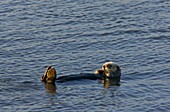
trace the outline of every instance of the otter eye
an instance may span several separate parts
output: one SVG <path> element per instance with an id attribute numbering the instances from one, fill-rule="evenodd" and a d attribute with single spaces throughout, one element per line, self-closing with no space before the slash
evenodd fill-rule
<path id="1" fill-rule="evenodd" d="M 112 66 L 113 65 L 108 64 L 107 67 L 108 68 L 110 69 Z"/>

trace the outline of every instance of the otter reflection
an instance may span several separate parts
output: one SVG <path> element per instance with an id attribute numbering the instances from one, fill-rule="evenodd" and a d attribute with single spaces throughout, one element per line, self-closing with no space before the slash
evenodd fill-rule
<path id="1" fill-rule="evenodd" d="M 44 88 L 45 86 L 46 92 L 47 92 L 51 94 L 56 94 L 57 92 L 56 93 L 57 88 L 55 83 L 44 83 Z"/>
<path id="2" fill-rule="evenodd" d="M 101 81 L 103 85 L 104 88 L 108 88 L 112 86 L 120 86 L 119 79 L 111 79 L 108 78 L 104 79 Z"/>
<path id="3" fill-rule="evenodd" d="M 111 79 L 107 79 L 109 78 L 105 79 L 99 80 L 99 83 L 102 83 L 104 88 L 108 88 L 114 86 L 120 86 L 120 83 L 117 83 L 115 80 Z M 51 94 L 54 95 L 57 93 L 57 88 L 55 83 L 44 83 L 44 85 L 46 92 Z M 61 83 L 60 81 L 59 83 Z"/>

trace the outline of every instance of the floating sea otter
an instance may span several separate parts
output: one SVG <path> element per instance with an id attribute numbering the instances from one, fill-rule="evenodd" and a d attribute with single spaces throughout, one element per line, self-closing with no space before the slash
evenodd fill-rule
<path id="1" fill-rule="evenodd" d="M 48 66 L 44 74 L 41 79 L 41 81 L 45 82 L 46 83 L 55 83 L 55 81 L 59 82 L 63 82 L 75 80 L 83 79 L 98 80 L 96 79 L 102 80 L 111 79 L 117 83 L 121 82 L 120 81 L 121 73 L 120 67 L 116 64 L 112 62 L 107 62 L 103 64 L 102 69 L 100 69 L 96 71 L 94 72 L 96 73 L 85 73 L 70 75 L 65 76 L 61 76 L 57 78 L 57 77 L 56 73 L 57 74 L 56 70 L 52 66 Z"/>

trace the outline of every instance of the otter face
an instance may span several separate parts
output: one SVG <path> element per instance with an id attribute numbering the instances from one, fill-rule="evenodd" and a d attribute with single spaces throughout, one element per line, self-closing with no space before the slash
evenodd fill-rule
<path id="1" fill-rule="evenodd" d="M 48 66 L 44 74 L 41 79 L 41 81 L 42 81 L 50 83 L 54 83 L 56 79 L 56 71 L 52 66 Z"/>
<path id="2" fill-rule="evenodd" d="M 107 62 L 103 64 L 102 69 L 107 77 L 110 77 L 121 76 L 121 72 L 120 67 L 116 64 L 115 64 L 112 62 Z"/>

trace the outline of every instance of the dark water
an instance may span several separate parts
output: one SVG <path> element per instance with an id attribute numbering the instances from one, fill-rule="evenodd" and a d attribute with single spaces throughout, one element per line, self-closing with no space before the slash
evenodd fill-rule
<path id="1" fill-rule="evenodd" d="M 96 111 L 119 112 L 168 112 L 170 109 L 170 37 L 170 0 L 1 0 L 0 3 L 0 87 L 0 112 L 13 112 L 54 111 L 66 112 L 67 111 L 83 111 L 92 112 Z M 56 85 L 56 92 L 50 93 L 39 80 L 45 70 L 44 66 L 53 65 L 57 70 L 59 74 L 65 75 L 83 73 L 90 73 L 101 67 L 105 61 L 112 61 L 119 64 L 122 70 L 121 86 L 117 87 L 111 86 L 105 89 L 104 86 L 96 81 L 86 80 L 63 83 Z"/>

